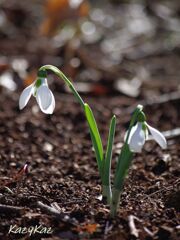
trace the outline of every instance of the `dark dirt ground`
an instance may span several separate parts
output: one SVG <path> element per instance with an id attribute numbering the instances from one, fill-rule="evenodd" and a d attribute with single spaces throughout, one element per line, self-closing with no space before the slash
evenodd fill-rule
<path id="1" fill-rule="evenodd" d="M 9 73 L 17 88 L 11 92 L 1 85 L 0 109 L 0 240 L 10 239 L 102 239 L 125 240 L 136 239 L 130 226 L 130 217 L 135 216 L 135 224 L 140 240 L 178 240 L 180 236 L 180 165 L 179 161 L 180 151 L 180 105 L 179 78 L 180 74 L 179 63 L 180 44 L 177 31 L 165 28 L 165 21 L 156 14 L 157 3 L 147 4 L 147 19 L 152 18 L 157 22 L 155 32 L 146 39 L 143 34 L 137 37 L 131 36 L 132 45 L 120 50 L 122 56 L 117 64 L 109 54 L 100 50 L 99 45 L 102 41 L 96 40 L 90 44 L 84 40 L 80 46 L 74 50 L 71 43 L 67 42 L 58 47 L 48 47 L 53 39 L 35 35 L 35 30 L 31 27 L 39 23 L 41 15 L 37 17 L 35 6 L 41 7 L 40 1 L 35 1 L 34 5 L 18 5 L 16 1 L 3 1 L 2 10 L 8 17 L 9 32 L 5 27 L 0 30 L 1 37 L 0 44 L 0 82 L 2 82 L 5 73 Z M 112 167 L 114 171 L 117 157 L 123 142 L 123 136 L 129 123 L 131 111 L 138 104 L 142 102 L 149 124 L 164 132 L 168 141 L 168 148 L 164 151 L 154 142 L 150 141 L 145 144 L 142 154 L 136 154 L 133 163 L 126 181 L 117 217 L 113 220 L 109 218 L 109 208 L 101 200 L 101 185 L 98 174 L 97 167 L 87 126 L 82 110 L 72 95 L 68 93 L 61 80 L 50 75 L 50 87 L 54 93 L 56 101 L 56 108 L 53 115 L 48 116 L 39 111 L 34 99 L 30 100 L 27 107 L 21 112 L 18 108 L 18 99 L 23 88 L 35 76 L 34 72 L 40 66 L 47 63 L 56 65 L 75 80 L 75 84 L 81 93 L 83 98 L 93 109 L 105 146 L 107 139 L 109 122 L 113 113 L 117 115 L 117 124 Z M 23 234 L 8 234 L 10 225 L 15 225 L 23 227 L 41 225 L 52 228 L 53 234 L 37 234 L 30 237 Z M 177 0 L 167 6 L 173 12 L 166 18 L 167 22 L 179 16 L 180 8 Z M 161 49 L 158 44 L 167 37 L 175 36 L 176 41 L 171 41 L 171 48 L 165 44 Z M 14 61 L 26 60 L 28 67 L 19 69 Z M 69 59 L 80 59 L 80 65 L 69 64 Z M 21 175 L 20 170 L 28 162 L 28 172 Z M 24 21 L 11 22 L 22 14 Z M 152 43 L 153 48 L 141 48 L 148 42 Z M 133 78 L 138 78 L 140 83 L 131 86 Z M 125 79 L 128 86 L 125 92 L 122 83 Z M 107 36 L 110 42 L 113 38 L 112 31 Z M 106 30 L 101 25 L 102 39 Z M 6 204 L 12 208 L 3 208 Z M 118 38 L 119 31 L 115 28 Z M 131 95 L 136 90 L 138 94 Z M 107 61 L 100 61 L 104 57 Z M 96 53 L 95 59 L 92 50 Z M 167 132 L 175 129 L 175 135 L 173 131 Z"/>

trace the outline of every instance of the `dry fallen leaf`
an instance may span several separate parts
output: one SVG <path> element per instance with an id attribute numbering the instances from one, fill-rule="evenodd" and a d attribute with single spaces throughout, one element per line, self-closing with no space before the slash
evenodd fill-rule
<path id="1" fill-rule="evenodd" d="M 12 184 L 19 182 L 21 182 L 23 179 L 27 174 L 28 173 L 28 169 L 29 165 L 26 163 L 17 173 L 6 181 L 4 182 L 3 187 L 7 187 Z"/>
<path id="2" fill-rule="evenodd" d="M 95 223 L 93 224 L 88 224 L 81 226 L 76 227 L 75 230 L 75 231 L 80 232 L 86 232 L 90 234 L 94 234 L 92 233 L 96 232 L 98 226 L 99 225 Z"/>
<path id="3" fill-rule="evenodd" d="M 34 82 L 37 77 L 37 70 L 32 70 L 26 77 L 24 80 L 24 85 L 27 86 L 28 86 Z"/>
<path id="4" fill-rule="evenodd" d="M 46 17 L 40 28 L 41 34 L 47 36 L 53 36 L 56 32 L 59 25 L 64 21 L 77 19 L 81 17 L 87 16 L 89 12 L 89 4 L 87 0 L 78 0 L 80 1 L 74 0 L 47 0 L 44 7 L 45 9 L 45 15 Z"/>
<path id="5" fill-rule="evenodd" d="M 12 180 L 13 182 L 17 181 L 21 181 L 24 176 L 28 173 L 28 164 L 27 163 L 17 172 L 18 173 L 14 175 L 16 176 L 13 176 Z"/>

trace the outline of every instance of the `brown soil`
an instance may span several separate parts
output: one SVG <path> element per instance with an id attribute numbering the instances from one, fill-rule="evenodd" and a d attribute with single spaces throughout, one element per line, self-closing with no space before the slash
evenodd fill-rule
<path id="1" fill-rule="evenodd" d="M 127 179 L 122 197 L 118 216 L 113 220 L 109 218 L 109 208 L 100 200 L 101 190 L 97 168 L 85 119 L 79 105 L 74 102 L 72 96 L 68 94 L 68 99 L 73 101 L 66 101 L 62 95 L 55 94 L 57 104 L 55 112 L 51 117 L 37 111 L 34 106 L 31 112 L 32 100 L 23 112 L 19 111 L 17 105 L 19 93 L 11 95 L 2 92 L 0 101 L 1 111 L 0 117 L 1 123 L 0 128 L 1 184 L 9 181 L 8 187 L 12 192 L 1 186 L 0 203 L 6 205 L 21 207 L 25 209 L 19 212 L 5 211 L 1 213 L 1 239 L 18 239 L 24 235 L 17 234 L 7 235 L 10 224 L 20 226 L 27 227 L 42 224 L 53 228 L 53 232 L 49 239 L 71 239 L 86 238 L 97 239 L 134 239 L 129 230 L 128 216 L 133 215 L 139 218 L 139 222 L 135 220 L 140 239 L 178 239 L 178 218 L 180 206 L 179 202 L 179 155 L 180 151 L 179 138 L 173 138 L 168 141 L 168 149 L 164 152 L 153 142 L 147 143 L 142 154 L 136 154 Z M 93 107 L 97 121 L 100 125 L 104 140 L 107 136 L 107 127 L 115 102 L 119 109 L 118 120 L 113 162 L 114 167 L 117 156 L 120 135 L 124 130 L 128 123 L 129 114 L 125 113 L 124 107 L 125 97 L 111 98 L 104 106 L 105 98 L 97 100 L 99 104 L 95 104 L 96 99 L 87 99 Z M 151 124 L 164 131 L 168 127 L 171 115 L 171 122 L 179 123 L 180 117 L 178 112 L 179 100 L 163 104 L 144 107 Z M 62 217 L 51 214 L 39 208 L 38 201 L 50 206 L 56 202 L 61 212 L 68 216 L 67 222 Z M 16 182 L 10 181 L 17 172 L 27 161 L 29 165 L 29 173 Z M 81 226 L 97 224 L 96 231 L 92 234 Z M 33 235 L 31 239 L 42 239 L 49 236 L 48 235 Z M 149 117 L 153 111 L 153 117 Z"/>

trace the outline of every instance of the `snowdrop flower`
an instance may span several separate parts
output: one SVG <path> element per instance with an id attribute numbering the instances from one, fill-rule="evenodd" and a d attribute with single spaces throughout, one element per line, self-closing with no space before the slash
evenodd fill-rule
<path id="1" fill-rule="evenodd" d="M 54 110 L 55 106 L 55 100 L 53 95 L 51 91 L 48 86 L 46 78 L 39 78 L 29 86 L 23 90 L 23 91 L 20 96 L 19 103 L 19 107 L 21 111 L 27 104 L 29 100 L 32 95 L 36 98 L 38 104 L 42 112 L 43 112 L 47 114 L 52 114 Z"/>
<path id="2" fill-rule="evenodd" d="M 131 151 L 135 152 L 139 152 L 138 153 L 142 151 L 142 148 L 145 143 L 146 140 L 150 139 L 154 139 L 161 147 L 163 149 L 167 148 L 167 143 L 165 138 L 162 133 L 161 133 L 156 129 L 147 124 L 147 122 L 137 122 L 135 126 L 133 126 L 130 132 L 128 140 L 128 143 Z M 150 132 L 150 137 L 149 135 Z"/>

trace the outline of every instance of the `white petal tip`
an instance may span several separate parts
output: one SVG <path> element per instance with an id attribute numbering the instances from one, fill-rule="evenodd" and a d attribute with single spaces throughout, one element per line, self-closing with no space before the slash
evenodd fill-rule
<path id="1" fill-rule="evenodd" d="M 141 153 L 142 151 L 142 147 L 141 149 L 135 148 L 137 149 L 132 149 L 130 148 L 131 151 L 135 153 Z"/>
<path id="2" fill-rule="evenodd" d="M 161 145 L 162 149 L 167 149 L 167 143 L 166 140 L 162 146 Z"/>
<path id="3" fill-rule="evenodd" d="M 166 149 L 167 147 L 167 142 L 163 134 L 156 129 L 147 124 L 148 128 L 154 139 L 160 146 L 162 149 Z"/>
<path id="4" fill-rule="evenodd" d="M 53 111 L 49 112 L 49 111 L 42 110 L 42 112 L 48 115 L 52 115 L 53 113 Z"/>
<path id="5" fill-rule="evenodd" d="M 31 84 L 31 85 L 25 88 L 21 94 L 19 100 L 19 109 L 22 110 L 27 104 L 32 94 L 33 88 L 33 84 Z"/>
<path id="6" fill-rule="evenodd" d="M 55 100 L 53 95 L 49 88 L 45 85 L 42 86 L 38 88 L 40 89 L 37 90 L 36 99 L 40 108 L 43 113 L 48 114 L 53 114 L 55 107 Z"/>

